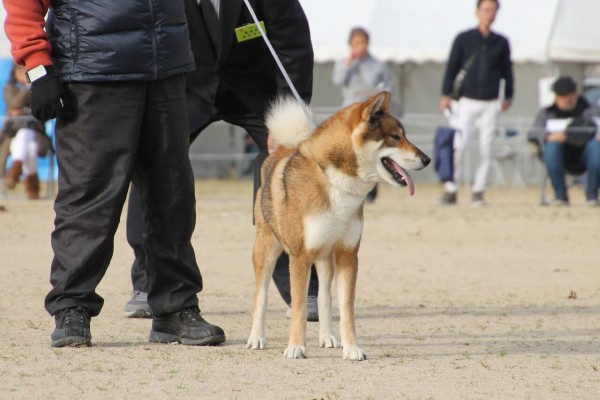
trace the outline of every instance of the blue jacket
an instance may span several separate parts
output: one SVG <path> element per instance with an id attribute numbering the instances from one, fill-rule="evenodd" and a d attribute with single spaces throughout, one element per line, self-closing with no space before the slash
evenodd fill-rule
<path id="1" fill-rule="evenodd" d="M 52 49 L 51 54 L 55 67 L 63 80 L 68 82 L 123 81 L 157 80 L 195 69 L 190 46 L 183 0 L 102 0 L 92 1 L 70 0 L 52 0 L 47 25 L 47 30 Z"/>

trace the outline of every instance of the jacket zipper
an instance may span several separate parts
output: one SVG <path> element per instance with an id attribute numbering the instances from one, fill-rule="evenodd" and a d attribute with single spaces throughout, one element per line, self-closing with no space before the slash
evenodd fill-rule
<path id="1" fill-rule="evenodd" d="M 486 79 L 487 57 L 487 45 L 485 42 L 482 46 L 480 54 L 479 73 L 478 81 L 479 83 L 478 88 L 479 96 L 483 95 L 482 94 L 482 89 Z"/>
<path id="2" fill-rule="evenodd" d="M 155 25 L 155 12 L 153 2 L 153 0 L 148 0 L 150 8 L 150 20 L 151 32 L 153 47 L 153 60 L 154 76 L 154 80 L 158 79 L 158 49 Z"/>
<path id="3" fill-rule="evenodd" d="M 72 70 L 72 73 L 75 73 L 76 67 L 75 67 L 78 61 L 80 44 L 79 41 L 79 24 L 78 26 L 76 15 L 73 9 L 69 7 L 70 16 L 71 20 L 71 34 L 72 36 L 70 40 L 71 49 L 73 56 L 73 61 L 71 66 Z M 75 42 L 73 45 L 73 40 Z"/>

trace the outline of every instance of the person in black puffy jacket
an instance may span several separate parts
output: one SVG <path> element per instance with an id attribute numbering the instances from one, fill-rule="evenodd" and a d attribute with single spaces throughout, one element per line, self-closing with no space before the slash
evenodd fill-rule
<path id="1" fill-rule="evenodd" d="M 55 317 L 56 328 L 51 336 L 53 347 L 91 345 L 90 320 L 100 313 L 104 301 L 95 291 L 111 260 L 114 237 L 131 181 L 140 194 L 146 254 L 151 266 L 147 272 L 151 287 L 147 298 L 154 315 L 149 341 L 154 342 L 178 342 L 191 345 L 217 344 L 226 340 L 222 329 L 205 321 L 199 313 L 197 293 L 203 288 L 190 239 L 195 226 L 195 201 L 193 176 L 188 157 L 189 129 L 185 101 L 185 73 L 194 70 L 183 0 L 105 0 L 89 1 L 67 0 L 4 0 L 7 13 L 5 30 L 12 45 L 13 57 L 18 64 L 25 65 L 32 87 L 31 102 L 32 114 L 40 120 L 56 118 L 56 146 L 59 169 L 58 194 L 55 203 L 55 228 L 50 239 L 54 253 L 50 278 L 52 287 L 45 300 L 46 310 Z M 43 16 L 48 12 L 47 24 Z"/>

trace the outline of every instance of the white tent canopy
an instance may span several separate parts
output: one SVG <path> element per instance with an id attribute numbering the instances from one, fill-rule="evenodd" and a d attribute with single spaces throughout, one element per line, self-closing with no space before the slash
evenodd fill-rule
<path id="1" fill-rule="evenodd" d="M 4 21 L 6 16 L 6 12 L 3 6 L 0 9 L 0 23 L 1 21 L 0 30 L 1 31 L 0 38 L 0 58 L 11 58 L 10 51 L 10 44 L 4 32 Z"/>
<path id="2" fill-rule="evenodd" d="M 300 0 L 310 22 L 316 62 L 326 62 L 347 56 L 347 37 L 351 27 L 362 26 L 371 33 L 371 52 L 383 60 L 399 63 L 408 62 L 444 62 L 448 57 L 452 42 L 457 33 L 476 26 L 475 0 L 428 0 L 419 2 L 411 0 Z M 551 61 L 563 61 L 600 63 L 600 4 L 598 0 L 501 0 L 501 6 L 493 30 L 508 37 L 510 41 L 513 61 L 519 63 L 529 62 L 544 63 Z"/>
<path id="3" fill-rule="evenodd" d="M 347 56 L 347 34 L 353 26 L 363 26 L 371 33 L 371 52 L 383 60 L 400 63 L 410 61 L 420 63 L 429 61 L 443 62 L 447 59 L 453 39 L 457 33 L 476 25 L 475 10 L 475 0 L 428 0 L 424 1 L 404 0 L 300 0 L 309 19 L 315 51 L 315 60 L 322 63 Z M 501 8 L 492 29 L 509 37 L 513 61 L 519 63 L 527 62 L 544 63 L 550 61 L 564 61 L 600 63 L 600 0 L 501 0 Z M 10 57 L 10 45 L 3 32 L 5 10 L 0 6 L 0 31 L 0 57 Z"/>

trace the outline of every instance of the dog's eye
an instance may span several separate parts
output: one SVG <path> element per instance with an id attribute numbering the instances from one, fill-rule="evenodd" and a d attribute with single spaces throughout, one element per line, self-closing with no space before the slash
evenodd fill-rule
<path id="1" fill-rule="evenodd" d="M 400 141 L 401 139 L 402 138 L 398 135 L 391 135 L 391 139 L 392 138 L 397 141 Z"/>

